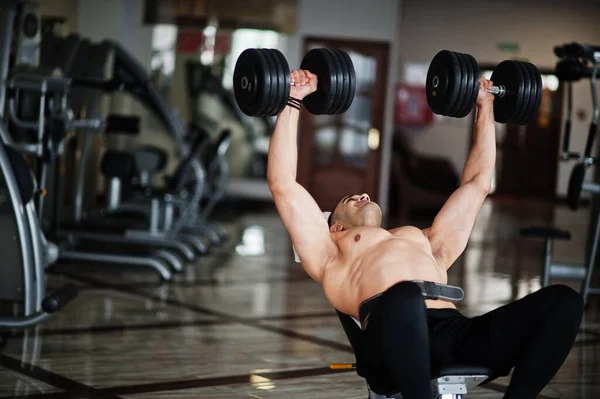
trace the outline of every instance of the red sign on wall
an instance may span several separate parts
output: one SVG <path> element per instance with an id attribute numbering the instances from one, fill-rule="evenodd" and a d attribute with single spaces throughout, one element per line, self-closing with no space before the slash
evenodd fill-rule
<path id="1" fill-rule="evenodd" d="M 404 84 L 397 84 L 395 100 L 395 125 L 426 125 L 432 123 L 434 115 L 427 103 L 425 86 L 412 86 Z"/>
<path id="2" fill-rule="evenodd" d="M 203 46 L 206 40 L 202 31 L 198 30 L 183 30 L 178 32 L 177 41 L 177 52 L 187 54 L 196 54 L 203 50 Z M 217 33 L 215 40 L 214 51 L 216 55 L 225 55 L 229 54 L 231 47 L 231 37 L 230 33 Z"/>
<path id="3" fill-rule="evenodd" d="M 226 55 L 230 53 L 231 49 L 231 34 L 227 33 L 219 33 L 216 35 L 215 42 L 214 51 L 216 55 Z"/>
<path id="4" fill-rule="evenodd" d="M 194 30 L 179 30 L 177 37 L 177 53 L 184 53 L 188 54 L 200 52 L 204 41 L 204 36 L 202 31 Z"/>

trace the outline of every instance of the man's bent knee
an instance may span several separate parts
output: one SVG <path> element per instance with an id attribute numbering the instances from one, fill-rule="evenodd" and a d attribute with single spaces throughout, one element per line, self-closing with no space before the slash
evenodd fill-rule
<path id="1" fill-rule="evenodd" d="M 558 303 L 570 308 L 574 311 L 578 311 L 583 309 L 584 305 L 583 301 L 583 297 L 576 291 L 570 287 L 560 284 L 556 284 L 541 289 L 547 292 L 545 294 L 552 298 Z"/>
<path id="2" fill-rule="evenodd" d="M 558 284 L 546 287 L 542 289 L 548 297 L 555 305 L 555 312 L 560 313 L 562 319 L 566 322 L 571 321 L 578 327 L 583 316 L 584 308 L 584 304 L 583 297 L 575 290 L 565 285 Z"/>

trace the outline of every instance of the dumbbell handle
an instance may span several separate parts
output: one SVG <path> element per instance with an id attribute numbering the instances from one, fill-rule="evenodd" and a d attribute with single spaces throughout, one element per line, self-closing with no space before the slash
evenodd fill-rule
<path id="1" fill-rule="evenodd" d="M 242 87 L 243 87 L 245 90 L 247 86 L 248 88 L 249 81 L 247 77 L 245 76 L 243 76 L 241 82 Z M 296 84 L 290 79 L 288 82 L 288 83 L 290 86 L 294 86 Z"/>
<path id="2" fill-rule="evenodd" d="M 506 90 L 505 86 L 492 86 L 490 89 L 486 90 L 488 92 L 492 94 L 496 95 L 501 98 L 505 96 L 503 95 L 506 95 Z"/>

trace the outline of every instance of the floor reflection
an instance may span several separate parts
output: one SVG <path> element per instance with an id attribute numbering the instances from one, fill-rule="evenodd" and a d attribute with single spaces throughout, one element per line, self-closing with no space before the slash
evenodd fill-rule
<path id="1" fill-rule="evenodd" d="M 159 283 L 151 273 L 127 270 L 78 267 L 61 268 L 59 273 L 48 276 L 50 287 L 72 281 L 82 289 L 79 298 L 37 329 L 14 334 L 0 354 L 0 398 L 70 391 L 78 396 L 140 398 L 176 397 L 261 398 L 284 396 L 290 398 L 366 398 L 365 382 L 353 372 L 333 373 L 326 367 L 330 363 L 354 362 L 354 358 L 336 314 L 322 293 L 321 287 L 310 279 L 293 259 L 293 252 L 287 233 L 272 207 L 261 205 L 258 210 L 238 211 L 222 218 L 233 238 L 225 247 L 215 249 L 168 284 Z M 554 225 L 571 231 L 572 239 L 567 242 L 557 242 L 553 251 L 557 262 L 584 262 L 589 215 L 585 209 L 575 213 L 565 207 L 524 201 L 488 200 L 483 207 L 466 250 L 449 272 L 449 283 L 463 287 L 466 295 L 459 309 L 468 315 L 477 315 L 524 296 L 539 289 L 544 247 L 542 240 L 519 238 L 519 228 L 530 225 Z M 552 398 L 600 398 L 600 326 L 597 297 L 592 297 L 576 344 L 564 365 L 543 394 Z M 480 387 L 469 397 L 482 398 L 500 398 L 509 379 L 503 378 L 490 388 Z M 577 281 L 554 281 L 578 288 Z"/>

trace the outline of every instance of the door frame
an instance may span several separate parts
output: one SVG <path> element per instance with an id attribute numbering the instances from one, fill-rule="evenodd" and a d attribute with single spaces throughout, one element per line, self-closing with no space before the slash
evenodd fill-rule
<path id="1" fill-rule="evenodd" d="M 373 94 L 371 106 L 372 127 L 379 131 L 379 146 L 377 150 L 370 150 L 367 157 L 367 174 L 366 181 L 370 183 L 367 191 L 374 201 L 379 201 L 379 193 L 382 152 L 385 141 L 386 104 L 388 91 L 390 43 L 385 41 L 352 39 L 318 36 L 305 36 L 302 45 L 303 53 L 306 54 L 313 43 L 321 43 L 328 47 L 350 48 L 354 50 L 368 55 L 373 54 L 378 60 L 376 73 L 379 78 L 373 88 Z M 297 181 L 308 190 L 310 189 L 312 166 L 311 148 L 312 150 L 314 128 L 311 114 L 304 110 L 301 114 L 298 138 L 298 158 Z"/>

